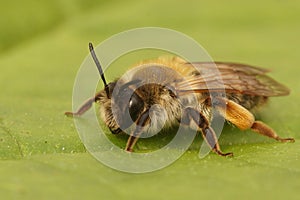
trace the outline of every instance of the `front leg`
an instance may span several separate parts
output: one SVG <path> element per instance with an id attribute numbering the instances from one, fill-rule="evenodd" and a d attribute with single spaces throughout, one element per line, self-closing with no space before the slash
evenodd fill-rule
<path id="1" fill-rule="evenodd" d="M 214 152 L 222 156 L 233 156 L 233 153 L 223 153 L 220 148 L 220 146 L 218 142 L 218 139 L 213 129 L 210 127 L 209 122 L 203 114 L 195 109 L 190 107 L 189 107 L 184 110 L 184 114 L 183 118 L 182 123 L 186 125 L 191 125 L 191 122 L 195 122 L 200 129 L 203 137 L 204 139 Z"/>
<path id="2" fill-rule="evenodd" d="M 144 130 L 144 127 L 150 122 L 149 111 L 150 110 L 146 110 L 146 111 L 142 113 L 140 117 L 138 119 L 136 124 L 136 128 L 133 132 L 129 137 L 127 141 L 126 147 L 125 150 L 131 152 L 133 151 L 133 148 L 140 136 Z"/>
<path id="3" fill-rule="evenodd" d="M 98 101 L 101 95 L 102 95 L 100 91 L 99 93 L 98 93 L 93 97 L 86 100 L 80 107 L 76 112 L 65 112 L 65 115 L 69 117 L 77 116 L 81 116 L 83 114 L 92 107 L 93 103 Z"/>

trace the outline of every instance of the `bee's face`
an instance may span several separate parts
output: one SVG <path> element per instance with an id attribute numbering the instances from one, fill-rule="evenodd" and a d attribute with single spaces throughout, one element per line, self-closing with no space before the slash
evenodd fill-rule
<path id="1" fill-rule="evenodd" d="M 118 83 L 114 82 L 109 84 L 109 94 L 110 92 L 109 98 L 103 95 L 101 101 L 100 105 L 104 105 L 106 112 L 104 118 L 108 118 L 115 121 L 115 123 L 111 124 L 115 127 L 109 127 L 114 130 L 117 125 L 117 129 L 125 130 L 134 123 L 136 122 L 140 115 L 145 109 L 145 104 L 143 98 L 139 95 L 134 87 L 132 82 L 128 83 Z"/>

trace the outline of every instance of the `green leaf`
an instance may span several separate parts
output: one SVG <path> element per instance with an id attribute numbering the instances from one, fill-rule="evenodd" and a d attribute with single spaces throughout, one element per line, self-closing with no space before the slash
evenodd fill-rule
<path id="1" fill-rule="evenodd" d="M 299 37 L 300 33 L 299 20 L 300 4 L 296 1 L 259 1 L 243 2 L 231 0 L 225 2 L 205 1 L 136 1 L 61 1 L 57 0 L 37 2 L 32 0 L 21 3 L 1 2 L 0 65 L 0 178 L 0 194 L 2 199 L 83 199 L 189 199 L 212 198 L 223 199 L 244 198 L 297 199 L 300 185 L 299 105 L 300 97 L 299 72 Z M 198 152 L 203 141 L 199 136 L 185 154 L 171 166 L 152 173 L 136 175 L 116 171 L 105 166 L 94 159 L 85 149 L 78 135 L 72 119 L 64 117 L 63 113 L 71 109 L 73 83 L 78 69 L 88 52 L 87 43 L 92 41 L 96 44 L 119 32 L 129 29 L 143 26 L 158 26 L 175 29 L 192 37 L 206 48 L 214 60 L 242 62 L 272 69 L 271 76 L 291 88 L 291 96 L 274 98 L 257 113 L 257 117 L 268 124 L 282 137 L 295 137 L 296 143 L 282 144 L 249 131 L 242 131 L 230 126 L 226 126 L 220 138 L 220 143 L 224 152 L 234 152 L 234 158 L 223 158 L 212 153 L 203 159 L 198 159 Z M 130 55 L 113 64 L 113 66 L 123 65 L 108 72 L 107 78 L 111 80 L 120 75 L 133 64 L 148 55 L 146 51 L 140 54 Z M 142 151 L 163 145 L 166 141 L 164 135 L 139 141 L 138 148 Z M 110 136 L 111 141 L 124 146 L 127 138 Z"/>

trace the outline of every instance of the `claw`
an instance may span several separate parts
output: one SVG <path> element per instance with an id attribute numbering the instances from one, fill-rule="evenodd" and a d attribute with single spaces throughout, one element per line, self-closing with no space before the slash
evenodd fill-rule
<path id="1" fill-rule="evenodd" d="M 68 117 L 73 117 L 80 116 L 80 114 L 71 112 L 65 112 L 64 114 Z"/>
<path id="2" fill-rule="evenodd" d="M 226 153 L 224 153 L 220 151 L 216 151 L 217 154 L 221 156 L 228 157 L 233 157 L 233 153 L 232 152 Z"/>
<path id="3" fill-rule="evenodd" d="M 276 138 L 277 141 L 284 142 L 284 143 L 287 142 L 294 143 L 295 141 L 295 139 L 293 138 L 278 138 L 280 137 Z"/>

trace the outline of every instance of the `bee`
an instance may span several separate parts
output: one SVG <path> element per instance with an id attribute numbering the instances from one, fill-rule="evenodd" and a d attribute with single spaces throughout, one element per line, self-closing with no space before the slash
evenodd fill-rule
<path id="1" fill-rule="evenodd" d="M 261 121 L 257 121 L 253 114 L 254 110 L 266 103 L 269 97 L 276 96 L 283 96 L 289 94 L 289 89 L 266 75 L 268 70 L 261 68 L 242 64 L 225 62 L 187 62 L 180 58 L 174 57 L 170 59 L 160 58 L 156 60 L 144 61 L 131 70 L 129 74 L 114 81 L 107 84 L 100 64 L 94 51 L 93 45 L 89 42 L 89 47 L 91 55 L 98 69 L 104 84 L 104 89 L 95 94 L 96 95 L 89 99 L 75 112 L 66 112 L 66 116 L 79 116 L 83 114 L 96 102 L 100 104 L 100 116 L 114 135 L 122 132 L 129 127 L 133 127 L 128 138 L 125 150 L 132 152 L 137 141 L 144 132 L 155 132 L 161 124 L 165 123 L 165 127 L 173 127 L 179 124 L 197 129 L 212 150 L 219 155 L 224 156 L 232 156 L 234 153 L 222 153 L 216 134 L 211 125 L 213 119 L 212 110 L 215 109 L 224 119 L 242 130 L 250 129 L 253 131 L 281 142 L 294 142 L 294 138 L 282 138 L 276 134 L 274 130 Z M 159 107 L 164 108 L 165 112 L 159 110 L 152 109 L 156 104 Z M 220 77 L 222 81 L 221 85 L 216 77 Z M 212 70 L 216 66 L 218 73 Z M 129 113 L 129 118 L 124 114 Z"/>

